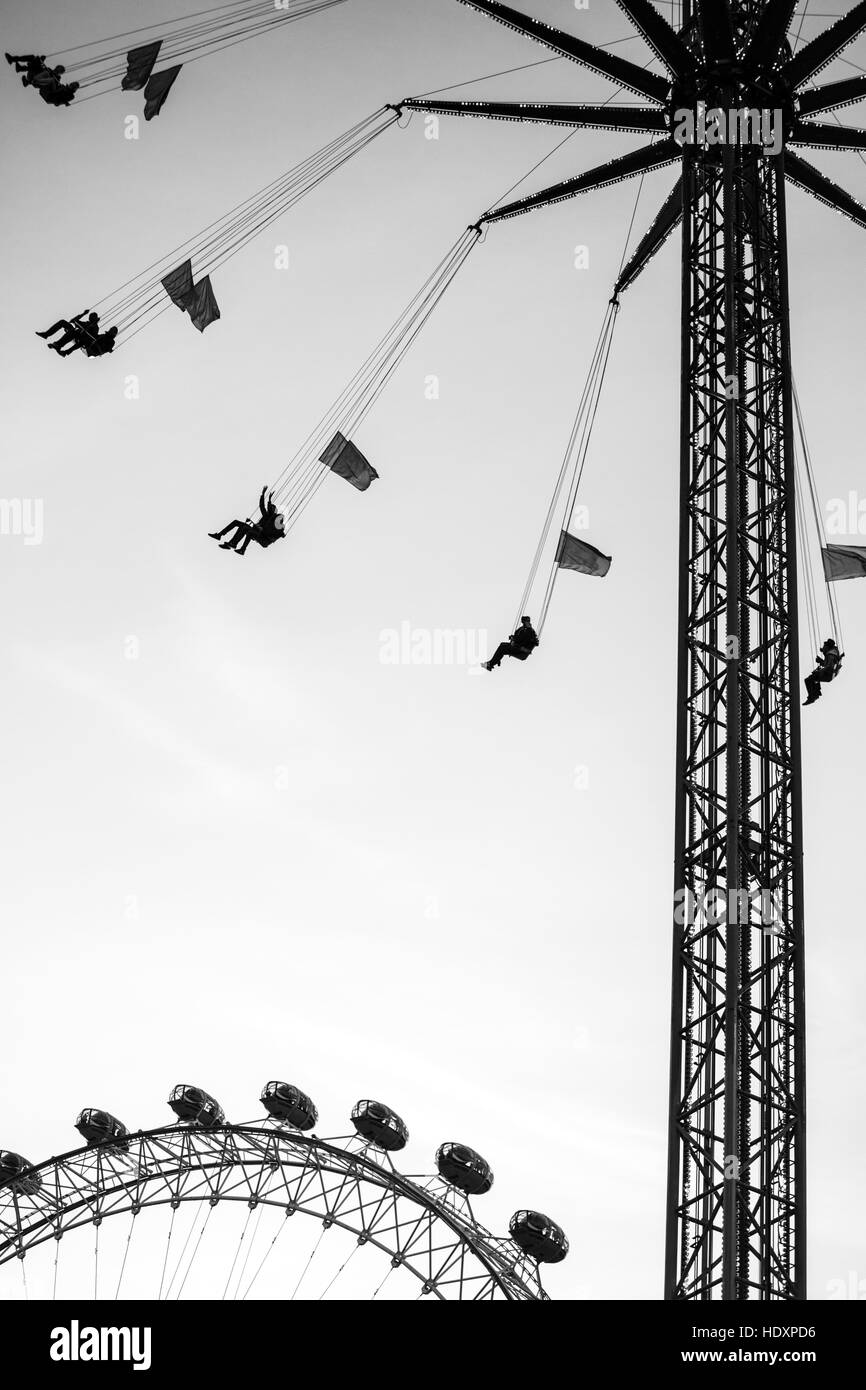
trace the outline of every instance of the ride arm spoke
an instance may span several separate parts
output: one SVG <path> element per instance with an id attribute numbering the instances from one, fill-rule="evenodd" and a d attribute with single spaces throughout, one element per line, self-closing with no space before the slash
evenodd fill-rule
<path id="1" fill-rule="evenodd" d="M 842 213 L 859 225 L 866 228 L 866 208 L 838 185 L 800 157 L 788 151 L 785 156 L 785 172 L 790 182 L 810 193 L 835 211 Z"/>
<path id="2" fill-rule="evenodd" d="M 798 112 L 801 117 L 838 109 L 853 104 L 866 97 L 866 74 L 860 76 L 825 85 L 800 94 L 798 101 Z"/>
<path id="3" fill-rule="evenodd" d="M 649 145 L 590 170 L 583 174 L 506 205 L 486 214 L 480 219 L 480 223 L 490 223 L 519 215 L 578 195 L 582 193 L 607 186 L 678 160 L 682 157 L 682 149 L 673 139 Z"/>
<path id="4" fill-rule="evenodd" d="M 793 126 L 790 138 L 790 144 L 834 150 L 866 149 L 866 130 L 863 129 L 800 121 L 796 121 Z"/>
<path id="5" fill-rule="evenodd" d="M 561 55 L 603 74 L 621 86 L 656 101 L 665 102 L 671 85 L 665 77 L 642 69 L 637 65 L 535 19 L 496 0 L 459 0 L 459 2 L 485 14 L 521 34 L 534 39 Z"/>
<path id="6" fill-rule="evenodd" d="M 649 0 L 616 0 L 619 7 L 629 18 L 658 57 L 675 77 L 684 78 L 694 67 L 694 59 L 678 33 Z M 727 0 L 711 0 L 713 7 L 719 9 L 727 7 Z"/>
<path id="7" fill-rule="evenodd" d="M 843 48 L 857 37 L 866 26 L 866 0 L 861 0 L 853 9 L 807 44 L 792 58 L 785 65 L 782 72 L 792 86 L 798 87 L 824 69 Z"/>
<path id="8" fill-rule="evenodd" d="M 547 124 L 615 130 L 626 132 L 665 132 L 667 128 L 667 115 L 659 108 L 583 104 L 503 102 L 450 100 L 441 101 L 412 98 L 399 103 L 402 109 L 432 112 L 447 115 L 478 117 L 520 122 L 539 122 Z"/>
<path id="9" fill-rule="evenodd" d="M 682 220 L 683 181 L 680 177 L 618 278 L 614 291 L 614 297 L 618 298 L 622 291 L 635 281 L 649 262 Z"/>

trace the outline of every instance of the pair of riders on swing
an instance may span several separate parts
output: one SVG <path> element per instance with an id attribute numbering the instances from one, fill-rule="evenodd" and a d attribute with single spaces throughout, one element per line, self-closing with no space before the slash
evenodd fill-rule
<path id="1" fill-rule="evenodd" d="M 37 331 L 37 335 L 46 340 L 59 334 L 54 342 L 48 342 L 48 347 L 62 357 L 70 355 L 76 351 L 83 351 L 87 357 L 97 357 L 111 353 L 114 349 L 118 331 L 116 326 L 100 332 L 98 313 L 92 311 L 84 311 L 70 320 L 62 319 L 55 322 L 47 331 Z"/>
<path id="2" fill-rule="evenodd" d="M 5 56 L 7 62 L 14 67 L 16 72 L 22 75 L 22 83 L 24 87 L 33 86 L 46 103 L 55 106 L 68 106 L 74 98 L 80 84 L 76 82 L 65 84 L 61 79 L 66 70 L 62 64 L 52 68 L 47 65 L 45 55 L 12 55 L 7 52 Z"/>

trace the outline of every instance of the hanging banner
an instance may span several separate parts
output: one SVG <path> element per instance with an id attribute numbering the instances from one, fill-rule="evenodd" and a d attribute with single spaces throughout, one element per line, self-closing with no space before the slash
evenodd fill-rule
<path id="1" fill-rule="evenodd" d="M 828 545 L 822 549 L 822 556 L 825 578 L 828 582 L 857 577 L 866 577 L 866 547 L 852 546 Z"/>
<path id="2" fill-rule="evenodd" d="M 574 537 L 566 531 L 562 531 L 556 554 L 556 563 L 560 568 L 573 570 L 589 575 L 603 577 L 608 573 L 612 557 L 608 557 L 591 545 Z"/>
<path id="3" fill-rule="evenodd" d="M 187 306 L 192 321 L 196 328 L 203 332 L 208 325 L 221 317 L 212 287 L 209 274 L 195 284 L 191 302 Z"/>
<path id="4" fill-rule="evenodd" d="M 144 89 L 145 105 L 144 112 L 145 120 L 149 121 L 160 112 L 172 86 L 181 70 L 182 64 L 150 77 Z"/>
<path id="5" fill-rule="evenodd" d="M 338 431 L 318 460 L 359 490 L 366 490 L 379 475 L 359 450 Z"/>
<path id="6" fill-rule="evenodd" d="M 142 90 L 150 76 L 162 45 L 162 39 L 143 46 L 134 48 L 127 53 L 127 72 L 120 83 L 123 90 Z"/>
<path id="7" fill-rule="evenodd" d="M 186 311 L 189 307 L 194 297 L 195 292 L 191 264 L 191 260 L 187 260 L 162 279 L 161 283 L 171 299 L 181 310 Z"/>

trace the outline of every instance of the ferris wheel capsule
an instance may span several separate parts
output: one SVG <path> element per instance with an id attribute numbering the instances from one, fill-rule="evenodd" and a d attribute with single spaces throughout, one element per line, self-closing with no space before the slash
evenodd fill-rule
<path id="1" fill-rule="evenodd" d="M 467 1146 L 454 1142 L 448 1142 L 440 1146 L 436 1154 L 437 1167 L 441 1176 L 450 1184 L 460 1189 L 468 1195 L 482 1195 L 491 1189 L 494 1179 L 490 1165 L 475 1151 Z"/>
<path id="2" fill-rule="evenodd" d="M 312 1100 L 298 1088 L 285 1082 L 269 1081 L 265 1086 L 261 1094 L 260 1100 L 272 1118 L 301 1130 L 309 1130 L 317 1123 L 318 1113 Z"/>
<path id="3" fill-rule="evenodd" d="M 180 1084 L 173 1088 L 168 1101 L 169 1105 L 181 1121 L 197 1125 L 207 1129 L 215 1127 L 225 1122 L 225 1115 L 217 1101 L 202 1089 L 190 1085 Z"/>
<path id="4" fill-rule="evenodd" d="M 530 1210 L 521 1210 L 513 1214 L 509 1224 L 509 1234 L 521 1250 L 539 1263 L 557 1263 L 563 1260 L 568 1253 L 569 1243 L 562 1228 L 541 1212 Z"/>
<path id="5" fill-rule="evenodd" d="M 387 1106 L 379 1102 L 370 1100 L 359 1100 L 351 1111 L 351 1120 L 357 1132 L 369 1142 L 389 1152 L 395 1152 L 404 1148 L 409 1138 L 408 1128 L 398 1114 Z"/>
<path id="6" fill-rule="evenodd" d="M 0 1184 L 9 1184 L 15 1192 L 30 1195 L 37 1193 L 42 1188 L 42 1178 L 38 1172 L 33 1172 L 31 1163 L 21 1155 L 11 1151 L 0 1151 Z"/>
<path id="7" fill-rule="evenodd" d="M 75 1128 L 89 1144 L 95 1144 L 121 1141 L 128 1136 L 128 1130 L 119 1120 L 108 1112 L 93 1108 L 88 1108 L 81 1111 L 75 1123 Z"/>

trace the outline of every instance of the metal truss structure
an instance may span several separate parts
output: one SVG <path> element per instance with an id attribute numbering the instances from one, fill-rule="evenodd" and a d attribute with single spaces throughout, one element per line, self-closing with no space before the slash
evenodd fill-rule
<path id="1" fill-rule="evenodd" d="M 866 98 L 866 74 L 816 87 L 814 80 L 866 26 L 864 1 L 795 52 L 786 40 L 796 0 L 685 0 L 679 31 L 647 0 L 616 0 L 664 71 L 646 69 L 494 0 L 459 1 L 611 81 L 643 104 L 623 106 L 410 99 L 400 107 L 454 115 L 645 133 L 650 143 L 598 167 L 491 211 L 477 225 L 502 221 L 675 163 L 678 181 L 617 279 L 616 300 L 678 226 L 682 225 L 681 457 L 674 919 L 665 1298 L 672 1299 L 788 1299 L 805 1297 L 805 1038 L 797 572 L 785 189 L 791 182 L 866 228 L 866 209 L 791 148 L 865 149 L 866 130 L 813 120 Z M 764 136 L 739 113 L 768 113 Z M 779 149 L 768 149 L 769 122 L 779 131 Z"/>
<path id="2" fill-rule="evenodd" d="M 264 1206 L 282 1210 L 286 1216 L 305 1215 L 353 1234 L 360 1245 L 370 1244 L 420 1281 L 421 1292 L 440 1300 L 491 1301 L 547 1301 L 536 1262 L 511 1239 L 494 1236 L 475 1218 L 469 1198 L 440 1177 L 410 1177 L 399 1174 L 389 1155 L 355 1136 L 327 1139 L 305 1135 L 290 1126 L 269 1121 L 201 1127 L 175 1124 L 128 1136 L 118 1144 L 91 1144 L 27 1169 L 23 1176 L 0 1187 L 0 1264 L 27 1256 L 36 1246 L 126 1212 L 136 1218 L 147 1209 L 191 1203 L 244 1203 L 252 1210 Z"/>

